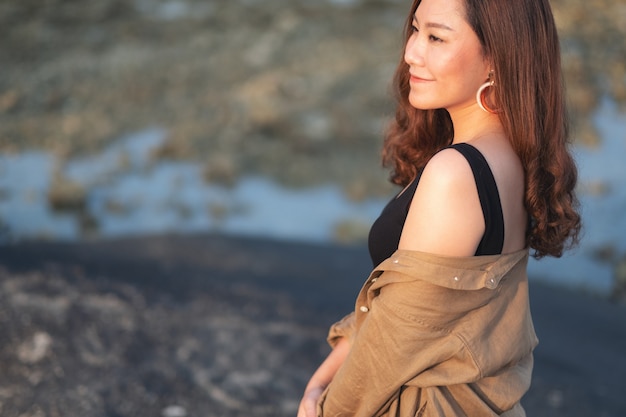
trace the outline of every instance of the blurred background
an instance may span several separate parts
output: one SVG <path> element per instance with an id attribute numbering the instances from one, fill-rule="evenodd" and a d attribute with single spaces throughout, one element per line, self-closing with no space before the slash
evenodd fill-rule
<path id="1" fill-rule="evenodd" d="M 0 0 L 0 245 L 9 245 L 26 240 L 77 241 L 134 235 L 211 232 L 323 243 L 363 244 L 372 221 L 396 190 L 388 182 L 379 157 L 384 129 L 394 109 L 388 86 L 401 53 L 401 29 L 411 2 L 403 0 L 97 0 Z M 573 124 L 574 152 L 580 167 L 580 191 L 585 228 L 582 246 L 562 260 L 547 260 L 530 264 L 533 278 L 618 296 L 626 291 L 626 13 L 624 0 L 553 0 L 552 4 L 561 37 L 564 69 Z"/>

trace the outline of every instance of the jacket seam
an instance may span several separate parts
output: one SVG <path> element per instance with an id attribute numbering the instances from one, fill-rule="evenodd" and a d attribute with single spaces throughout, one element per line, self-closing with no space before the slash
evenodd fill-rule
<path id="1" fill-rule="evenodd" d="M 480 379 L 484 378 L 484 374 L 483 370 L 479 364 L 478 361 L 474 352 L 470 347 L 468 342 L 467 341 L 460 333 L 456 332 L 452 332 L 452 333 L 456 338 L 460 340 L 465 349 L 468 353 L 474 365 L 478 372 L 478 379 Z"/>

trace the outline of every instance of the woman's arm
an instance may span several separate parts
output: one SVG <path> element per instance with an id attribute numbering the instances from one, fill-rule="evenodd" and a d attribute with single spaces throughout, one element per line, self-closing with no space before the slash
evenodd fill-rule
<path id="1" fill-rule="evenodd" d="M 346 337 L 342 337 L 337 343 L 334 348 L 328 356 L 313 375 L 306 386 L 304 394 L 299 407 L 297 417 L 316 417 L 316 410 L 318 399 L 331 381 L 339 368 L 342 365 L 350 350 L 350 344 Z"/>

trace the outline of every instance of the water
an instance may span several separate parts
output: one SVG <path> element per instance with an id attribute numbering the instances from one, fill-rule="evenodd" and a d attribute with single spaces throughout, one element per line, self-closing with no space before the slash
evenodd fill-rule
<path id="1" fill-rule="evenodd" d="M 266 236 L 275 238 L 324 242 L 333 240 L 338 227 L 347 224 L 357 227 L 367 228 L 380 211 L 385 201 L 373 199 L 358 203 L 348 200 L 337 186 L 327 185 L 302 190 L 284 188 L 267 179 L 255 177 L 242 178 L 234 187 L 207 184 L 204 180 L 201 166 L 193 163 L 168 161 L 155 163 L 149 155 L 166 139 L 166 132 L 159 129 L 150 129 L 124 138 L 98 155 L 69 161 L 64 165 L 62 176 L 88 190 L 85 209 L 97 229 L 94 233 L 102 237 L 173 232 L 193 232 L 212 231 L 242 235 Z M 37 152 L 0 156 L 0 218 L 5 222 L 4 241 L 40 238 L 74 240 L 82 238 L 88 233 L 80 216 L 75 213 L 58 213 L 49 207 L 47 197 L 57 163 L 52 156 Z"/>
<path id="2" fill-rule="evenodd" d="M 110 237 L 171 232 L 213 232 L 325 243 L 336 240 L 343 226 L 363 236 L 386 202 L 386 199 L 372 199 L 360 202 L 349 201 L 337 185 L 326 185 L 305 189 L 287 189 L 265 178 L 245 177 L 232 187 L 207 184 L 204 180 L 201 166 L 190 162 L 154 161 L 150 153 L 164 142 L 167 132 L 161 129 L 153 128 L 125 137 L 98 155 L 70 160 L 63 164 L 48 154 L 36 152 L 0 156 L 0 239 L 4 243 L 26 239 L 41 238 L 60 240 L 76 240 L 91 236 Z M 580 172 L 582 214 L 585 226 L 581 247 L 562 258 L 530 262 L 529 274 L 561 285 L 582 288 L 605 294 L 610 293 L 613 283 L 611 263 L 596 256 L 599 250 L 610 248 L 617 254 L 626 254 L 626 163 L 626 115 L 619 113 L 612 102 L 605 100 L 594 116 L 603 144 L 595 150 L 577 146 L 575 153 Z M 86 190 L 85 207 L 80 211 L 63 212 L 50 209 L 47 196 L 56 173 Z"/>

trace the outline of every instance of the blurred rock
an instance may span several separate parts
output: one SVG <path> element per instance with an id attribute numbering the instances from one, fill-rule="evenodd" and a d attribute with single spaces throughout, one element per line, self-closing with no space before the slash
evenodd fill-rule
<path id="1" fill-rule="evenodd" d="M 394 112 L 388 86 L 400 55 L 400 33 L 409 3 L 391 0 L 333 1 L 314 2 L 283 0 L 254 1 L 234 0 L 218 4 L 201 0 L 158 0 L 79 2 L 26 0 L 0 3 L 0 31 L 4 46 L 0 51 L 3 75 L 0 79 L 0 150 L 40 148 L 69 154 L 95 152 L 127 133 L 157 126 L 169 131 L 172 139 L 154 157 L 188 158 L 207 162 L 214 153 L 237 154 L 242 173 L 269 175 L 283 183 L 347 182 L 373 165 L 379 170 L 370 189 L 373 194 L 387 178 L 378 165 L 384 123 Z M 606 0 L 553 0 L 553 7 L 562 38 L 563 61 L 577 140 L 592 144 L 598 137 L 589 116 L 603 95 L 615 99 L 626 108 L 625 20 L 623 3 Z M 275 146 L 249 146 L 250 141 L 260 136 L 283 145 L 279 157 Z M 341 172 L 326 168 L 327 155 L 333 153 L 344 162 Z M 278 158 L 298 166 L 298 171 L 272 168 Z"/>
<path id="2" fill-rule="evenodd" d="M 236 182 L 240 175 L 239 170 L 233 156 L 222 153 L 219 153 L 212 155 L 205 165 L 204 170 L 204 180 L 210 184 L 219 184 L 229 186 L 233 186 Z"/>
<path id="3" fill-rule="evenodd" d="M 52 339 L 50 335 L 42 331 L 38 331 L 29 339 L 18 346 L 17 357 L 23 363 L 30 364 L 34 364 L 45 358 L 49 353 L 52 343 Z"/>
<path id="4" fill-rule="evenodd" d="M 367 241 L 367 237 L 369 233 L 370 225 L 369 223 L 361 222 L 354 220 L 344 220 L 335 226 L 333 234 L 333 241 L 342 244 L 354 244 Z"/>
<path id="5" fill-rule="evenodd" d="M 71 180 L 64 177 L 59 174 L 54 174 L 47 196 L 50 207 L 54 210 L 63 211 L 80 211 L 84 209 L 86 204 L 86 191 L 83 186 Z"/>
<path id="6" fill-rule="evenodd" d="M 8 112 L 12 110 L 18 103 L 20 98 L 19 93 L 15 90 L 8 90 L 0 95 L 0 113 Z"/>
<path id="7" fill-rule="evenodd" d="M 614 286 L 611 298 L 617 301 L 626 303 L 626 253 L 621 258 L 617 259 L 614 265 Z"/>
<path id="8" fill-rule="evenodd" d="M 186 409 L 180 406 L 172 405 L 174 406 L 169 406 L 165 408 L 162 412 L 162 417 L 186 417 L 187 415 Z"/>

